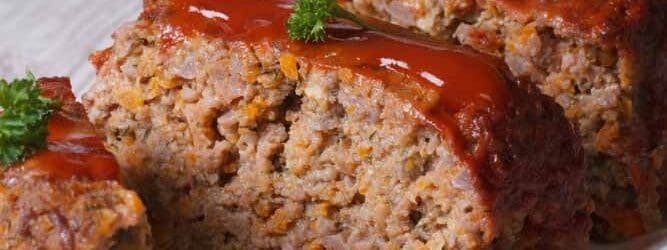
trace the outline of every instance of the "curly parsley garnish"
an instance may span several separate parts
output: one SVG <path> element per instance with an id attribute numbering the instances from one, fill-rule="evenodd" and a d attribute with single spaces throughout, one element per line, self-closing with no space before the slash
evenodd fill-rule
<path id="1" fill-rule="evenodd" d="M 22 79 L 16 79 L 9 83 L 5 79 L 0 79 L 0 107 L 2 111 L 0 114 L 0 163 L 2 167 L 6 168 L 34 153 L 38 150 L 46 147 L 46 142 L 48 119 L 53 110 L 55 102 L 48 98 L 41 96 L 41 91 L 34 76 L 29 72 L 26 78 Z"/>
<path id="2" fill-rule="evenodd" d="M 288 34 L 291 39 L 296 40 L 302 40 L 308 42 L 319 42 L 324 41 L 326 34 L 326 21 L 332 18 L 338 18 L 350 20 L 365 29 L 374 30 L 372 27 L 355 15 L 339 6 L 335 0 L 297 0 L 294 5 L 294 11 L 287 22 Z"/>

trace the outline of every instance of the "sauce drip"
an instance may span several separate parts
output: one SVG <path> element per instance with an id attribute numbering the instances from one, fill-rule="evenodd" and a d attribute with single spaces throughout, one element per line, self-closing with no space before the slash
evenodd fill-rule
<path id="1" fill-rule="evenodd" d="M 163 49 L 184 40 L 186 36 L 201 35 L 233 41 L 241 41 L 251 43 L 269 42 L 277 44 L 293 54 L 321 67 L 336 68 L 351 68 L 356 73 L 372 79 L 382 80 L 386 84 L 396 86 L 400 89 L 401 84 L 418 84 L 437 93 L 436 102 L 426 105 L 419 104 L 424 96 L 402 96 L 413 102 L 418 112 L 413 112 L 416 117 L 440 130 L 453 147 L 463 152 L 461 129 L 455 118 L 456 114 L 467 107 L 474 106 L 500 114 L 505 110 L 509 99 L 510 91 L 503 73 L 496 60 L 462 49 L 438 45 L 420 39 L 401 37 L 385 33 L 362 30 L 338 21 L 330 23 L 327 29 L 328 39 L 322 43 L 305 43 L 298 41 L 291 41 L 287 36 L 285 24 L 292 11 L 290 1 L 278 0 L 175 0 L 153 12 L 147 10 L 147 17 L 160 25 Z"/>
<path id="2" fill-rule="evenodd" d="M 83 117 L 71 117 L 62 110 L 51 115 L 48 126 L 47 148 L 30 157 L 22 164 L 22 168 L 36 169 L 47 173 L 50 177 L 60 179 L 67 179 L 75 177 L 81 177 L 97 181 L 106 180 L 117 180 L 119 168 L 113 155 L 106 150 L 101 140 L 96 134 L 91 124 Z M 64 78 L 56 78 L 52 79 L 40 79 L 44 95 L 61 101 L 64 107 L 71 107 L 82 108 L 74 100 L 68 80 Z"/>

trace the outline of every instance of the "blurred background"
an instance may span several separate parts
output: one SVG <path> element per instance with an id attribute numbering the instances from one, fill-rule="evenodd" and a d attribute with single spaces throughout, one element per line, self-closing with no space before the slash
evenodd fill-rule
<path id="1" fill-rule="evenodd" d="M 0 16 L 3 20 L 0 24 L 0 78 L 11 79 L 24 76 L 27 68 L 31 70 L 36 76 L 70 76 L 76 94 L 80 95 L 94 77 L 94 71 L 88 60 L 88 55 L 93 51 L 105 48 L 111 45 L 111 34 L 118 27 L 124 23 L 134 20 L 140 12 L 142 4 L 142 0 L 0 0 Z"/>

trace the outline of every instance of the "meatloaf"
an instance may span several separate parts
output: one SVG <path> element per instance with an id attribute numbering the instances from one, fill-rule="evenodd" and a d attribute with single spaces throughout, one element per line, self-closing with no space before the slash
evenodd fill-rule
<path id="1" fill-rule="evenodd" d="M 48 148 L 40 151 L 22 163 L 0 170 L 0 249 L 61 249 L 65 250 L 84 249 L 150 249 L 150 228 L 147 223 L 144 206 L 136 193 L 124 188 L 115 180 L 119 171 L 113 156 L 105 150 L 99 138 L 86 118 L 82 104 L 76 103 L 70 88 L 69 80 L 64 78 L 39 79 L 44 95 L 58 101 L 62 109 L 51 116 L 48 129 Z"/>
<path id="2" fill-rule="evenodd" d="M 567 121 L 561 108 L 526 81 L 514 78 L 500 60 L 465 49 L 439 45 L 424 40 L 359 29 L 342 22 L 332 22 L 326 42 L 311 44 L 288 40 L 284 25 L 292 9 L 290 0 L 148 0 L 140 20 L 122 27 L 114 34 L 115 45 L 90 57 L 98 69 L 96 81 L 83 99 L 91 122 L 106 135 L 106 145 L 119 160 L 123 179 L 141 194 L 149 210 L 157 249 L 392 249 L 583 248 L 589 239 L 591 203 L 583 185 L 584 178 L 583 149 L 574 129 Z"/>
<path id="3" fill-rule="evenodd" d="M 346 1 L 349 7 L 362 14 L 385 20 L 476 49 L 503 58 L 515 76 L 528 78 L 537 84 L 542 93 L 550 96 L 565 109 L 566 116 L 577 126 L 583 141 L 588 163 L 588 184 L 596 203 L 596 235 L 609 239 L 620 239 L 656 229 L 662 222 L 661 205 L 667 202 L 665 166 L 665 148 L 667 96 L 664 85 L 664 69 L 656 67 L 656 61 L 665 59 L 659 55 L 659 47 L 664 37 L 666 0 L 572 0 L 550 1 L 528 0 L 354 0 Z M 655 80 L 654 75 L 662 75 L 663 80 Z"/>

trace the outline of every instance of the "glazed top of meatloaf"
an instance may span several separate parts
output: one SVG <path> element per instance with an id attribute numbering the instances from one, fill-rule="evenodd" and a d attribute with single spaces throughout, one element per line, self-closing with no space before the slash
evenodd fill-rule
<path id="1" fill-rule="evenodd" d="M 92 126 L 87 120 L 83 106 L 77 102 L 71 90 L 68 78 L 43 78 L 38 81 L 43 96 L 56 100 L 62 106 L 50 117 L 48 127 L 47 148 L 39 151 L 15 168 L 36 170 L 46 173 L 54 179 L 67 179 L 74 178 L 93 181 L 118 180 L 119 168 L 112 154 L 108 152 Z"/>
<path id="2" fill-rule="evenodd" d="M 118 182 L 119 169 L 115 159 L 104 147 L 91 124 L 87 121 L 83 106 L 77 103 L 68 78 L 42 78 L 37 81 L 44 96 L 56 101 L 59 108 L 49 118 L 46 148 L 38 151 L 24 161 L 0 170 L 0 249 L 103 249 L 126 246 L 130 249 L 140 248 L 149 245 L 148 226 L 143 218 L 145 209 L 137 194 L 122 187 Z"/>
<path id="3" fill-rule="evenodd" d="M 576 135 L 562 116 L 562 110 L 532 88 L 531 84 L 512 78 L 506 66 L 498 59 L 460 47 L 455 47 L 418 37 L 403 37 L 381 32 L 362 30 L 343 22 L 331 22 L 327 28 L 327 43 L 305 43 L 288 39 L 285 24 L 291 12 L 291 0 L 230 0 L 222 2 L 215 0 L 146 0 L 142 19 L 154 24 L 159 28 L 163 49 L 186 40 L 189 36 L 207 36 L 214 39 L 220 38 L 230 42 L 261 43 L 280 48 L 321 67 L 337 69 L 352 68 L 354 72 L 383 82 L 391 92 L 407 101 L 403 108 L 425 123 L 439 130 L 456 154 L 473 172 L 486 177 L 474 181 L 479 190 L 486 190 L 482 195 L 486 201 L 495 202 L 498 194 L 508 190 L 497 190 L 506 177 L 516 185 L 537 186 L 557 178 L 553 171 L 582 171 L 582 156 Z M 512 172 L 494 165 L 508 159 L 494 158 L 495 153 L 503 150 L 505 158 L 513 158 L 520 145 L 497 148 L 489 134 L 501 135 L 503 142 L 511 145 L 518 140 L 524 142 L 535 138 L 524 138 L 527 134 L 520 131 L 524 124 L 534 124 L 530 121 L 515 119 L 527 106 L 542 111 L 530 118 L 549 120 L 553 130 L 545 133 L 558 133 L 553 139 L 560 142 L 548 143 L 547 147 L 556 147 L 549 152 L 559 152 L 559 156 L 548 159 L 550 155 L 542 154 L 532 161 L 520 163 L 516 165 L 542 163 L 546 167 L 530 174 L 517 173 L 513 176 L 507 177 L 505 172 Z M 91 59 L 97 64 L 103 64 L 107 53 L 101 52 Z M 284 69 L 288 78 L 296 80 L 299 73 Z M 531 171 L 532 167 L 511 166 L 516 171 Z"/>
<path id="4" fill-rule="evenodd" d="M 650 27 L 641 27 L 648 24 L 645 19 L 656 15 L 649 15 L 650 10 L 657 1 L 647 0 L 529 0 L 488 0 L 518 19 L 525 20 L 535 20 L 554 28 L 557 33 L 567 36 L 578 37 L 605 45 L 625 43 L 627 39 L 632 39 L 632 33 L 640 31 Z"/>

